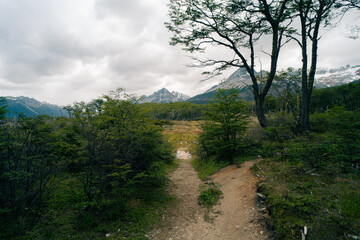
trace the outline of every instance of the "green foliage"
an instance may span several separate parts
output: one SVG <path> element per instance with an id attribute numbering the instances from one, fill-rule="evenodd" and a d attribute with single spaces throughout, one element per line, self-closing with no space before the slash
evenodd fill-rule
<path id="1" fill-rule="evenodd" d="M 48 197 L 57 173 L 62 166 L 61 162 L 63 158 L 59 141 L 59 136 L 54 132 L 55 128 L 48 118 L 44 116 L 35 118 L 27 118 L 22 116 L 18 119 L 6 122 L 0 126 L 0 160 L 0 209 L 4 210 L 0 216 L 1 226 L 1 232 L 6 234 L 8 229 L 14 229 L 11 231 L 22 231 L 21 225 L 16 224 L 21 220 L 23 225 L 27 226 L 32 224 L 29 218 L 36 218 L 42 206 Z M 13 227 L 9 228 L 10 224 Z"/>
<path id="2" fill-rule="evenodd" d="M 120 90 L 88 103 L 77 103 L 67 107 L 71 118 L 52 118 L 43 116 L 35 118 L 27 118 L 23 116 L 14 120 L 6 120 L 0 123 L 0 238 L 12 239 L 16 234 L 21 239 L 96 239 L 104 237 L 104 232 L 112 231 L 121 236 L 134 236 L 134 239 L 144 239 L 144 231 L 152 223 L 151 219 L 161 213 L 157 209 L 169 200 L 165 192 L 167 182 L 166 169 L 173 162 L 172 146 L 163 139 L 162 128 L 144 115 L 131 97 L 124 100 Z M 127 226 L 126 229 L 117 231 L 120 225 Z"/>
<path id="3" fill-rule="evenodd" d="M 161 134 L 161 128 L 156 126 L 140 112 L 137 105 L 132 103 L 132 99 L 126 100 L 121 100 L 115 97 L 121 93 L 116 92 L 111 95 L 104 96 L 104 100 L 100 100 L 94 101 L 89 104 L 81 103 L 75 104 L 72 108 L 72 121 L 71 130 L 74 134 L 69 136 L 69 142 L 76 146 L 77 150 L 72 157 L 73 165 L 79 173 L 77 175 L 82 183 L 84 191 L 88 198 L 88 202 L 97 201 L 102 197 L 111 193 L 128 182 L 132 182 L 134 187 L 140 185 L 145 184 L 154 178 L 152 170 L 156 164 L 163 163 L 171 163 L 172 159 L 171 149 L 169 145 L 165 143 Z"/>
<path id="4" fill-rule="evenodd" d="M 206 108 L 206 105 L 201 105 L 192 103 L 182 102 L 177 102 L 173 103 L 144 103 L 139 105 L 140 109 L 149 117 L 155 119 L 166 120 L 170 121 L 171 120 L 177 120 L 175 121 L 184 120 L 197 120 L 203 117 L 203 113 Z"/>
<path id="5" fill-rule="evenodd" d="M 198 203 L 203 206 L 204 206 L 209 209 L 210 208 L 216 204 L 220 198 L 222 194 L 222 193 L 218 186 L 213 182 L 210 182 L 200 187 L 200 193 L 198 197 Z"/>
<path id="6" fill-rule="evenodd" d="M 357 235 L 360 231 L 359 208 L 360 198 L 357 190 L 360 183 L 359 159 L 360 143 L 359 112 L 353 112 L 347 111 L 343 108 L 335 108 L 323 113 L 318 113 L 311 116 L 313 133 L 306 136 L 289 139 L 278 139 L 274 136 L 272 141 L 263 142 L 262 151 L 271 157 L 253 167 L 256 172 L 264 177 L 259 185 L 259 189 L 266 197 L 266 205 L 273 220 L 277 239 L 300 239 L 300 229 L 307 225 L 309 239 L 342 239 L 347 234 Z"/>
<path id="7" fill-rule="evenodd" d="M 201 146 L 201 150 L 206 155 L 204 157 L 215 156 L 218 161 L 228 161 L 232 163 L 234 157 L 244 151 L 244 143 L 242 140 L 250 117 L 246 111 L 246 104 L 243 102 L 238 100 L 239 90 L 235 89 L 224 90 L 220 88 L 215 96 L 213 103 L 209 104 L 208 109 L 205 113 L 205 123 L 201 126 L 203 131 L 200 135 L 199 141 Z"/>
<path id="8" fill-rule="evenodd" d="M 218 161 L 213 158 L 209 158 L 205 159 L 201 158 L 194 158 L 194 161 L 193 159 L 192 164 L 194 168 L 198 173 L 199 178 L 202 180 L 207 180 L 209 176 L 215 173 L 221 169 L 229 165 L 229 162 L 223 161 Z"/>
<path id="9" fill-rule="evenodd" d="M 300 101 L 301 77 L 301 69 L 288 68 L 286 71 L 284 70 L 277 72 L 272 85 L 272 94 L 266 97 L 264 109 L 268 112 L 274 112 L 274 111 L 278 112 L 284 111 L 292 114 L 296 120 L 298 114 Z"/>
<path id="10" fill-rule="evenodd" d="M 6 106 L 7 108 L 6 101 L 4 98 L 0 98 L 0 121 L 4 119 L 5 117 L 6 112 L 7 114 Z"/>
<path id="11" fill-rule="evenodd" d="M 360 110 L 360 81 L 355 82 L 344 85 L 322 89 L 315 89 L 312 94 L 311 103 L 310 107 L 312 112 L 324 112 L 331 108 L 338 106 L 343 106 L 347 110 Z"/>

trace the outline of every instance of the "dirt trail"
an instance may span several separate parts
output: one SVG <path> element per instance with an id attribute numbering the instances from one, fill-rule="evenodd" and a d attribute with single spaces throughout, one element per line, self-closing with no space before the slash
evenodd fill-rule
<path id="1" fill-rule="evenodd" d="M 214 182 L 219 183 L 223 196 L 219 204 L 214 207 L 209 214 L 207 214 L 205 209 L 201 207 L 197 204 L 197 197 L 199 193 L 199 187 L 203 182 L 198 178 L 197 173 L 190 164 L 191 160 L 191 155 L 187 154 L 184 150 L 179 150 L 177 156 L 180 160 L 179 167 L 172 173 L 170 177 L 172 184 L 170 188 L 171 194 L 175 195 L 178 200 L 173 206 L 168 209 L 161 222 L 153 231 L 148 234 L 150 240 L 156 240 L 226 240 L 269 239 L 269 234 L 264 224 L 260 219 L 263 217 L 255 203 L 256 193 L 256 177 L 251 174 L 249 168 L 260 159 L 248 161 L 239 168 L 232 166 L 227 167 L 212 176 Z M 204 215 L 208 216 L 206 222 Z"/>

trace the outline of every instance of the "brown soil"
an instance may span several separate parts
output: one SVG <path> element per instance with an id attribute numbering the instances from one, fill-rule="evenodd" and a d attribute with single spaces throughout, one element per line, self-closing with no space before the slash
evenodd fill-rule
<path id="1" fill-rule="evenodd" d="M 223 197 L 218 204 L 209 211 L 198 205 L 197 200 L 199 193 L 199 188 L 203 183 L 198 177 L 196 172 L 191 165 L 191 156 L 184 151 L 179 150 L 177 156 L 180 160 L 179 166 L 170 176 L 172 184 L 170 187 L 171 194 L 175 195 L 178 199 L 174 205 L 169 207 L 162 220 L 154 230 L 148 234 L 150 240 L 173 240 L 177 239 L 188 240 L 229 240 L 270 239 L 270 234 L 262 220 L 264 217 L 256 203 L 256 183 L 258 179 L 250 171 L 250 167 L 261 159 L 246 162 L 239 168 L 232 166 L 227 167 L 212 176 L 213 181 L 219 184 L 220 188 L 223 193 Z"/>

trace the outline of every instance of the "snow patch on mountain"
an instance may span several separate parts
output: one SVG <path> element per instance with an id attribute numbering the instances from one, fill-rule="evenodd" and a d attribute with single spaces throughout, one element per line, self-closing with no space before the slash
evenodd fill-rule
<path id="1" fill-rule="evenodd" d="M 185 101 L 190 98 L 187 95 L 174 91 L 171 92 L 165 88 L 163 88 L 155 92 L 151 95 L 147 96 L 143 96 L 141 100 L 140 99 L 140 103 L 146 103 L 150 102 L 157 103 L 164 103 L 181 102 Z"/>
<path id="2" fill-rule="evenodd" d="M 339 67 L 337 68 L 319 68 L 316 73 L 316 75 L 315 86 L 319 88 L 330 87 L 337 86 L 345 84 L 358 80 L 360 80 L 360 65 L 351 66 L 348 64 L 349 65 Z"/>

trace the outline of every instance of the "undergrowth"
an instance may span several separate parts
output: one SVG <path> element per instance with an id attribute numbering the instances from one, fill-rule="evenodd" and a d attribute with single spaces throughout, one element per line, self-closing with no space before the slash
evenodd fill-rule
<path id="1" fill-rule="evenodd" d="M 230 165 L 230 161 L 218 161 L 214 158 L 201 158 L 194 156 L 193 155 L 192 165 L 194 168 L 198 173 L 199 178 L 202 180 L 209 180 L 211 175 L 217 172 L 223 168 Z M 243 162 L 251 160 L 255 158 L 255 155 L 239 155 L 241 156 L 236 156 L 234 159 L 234 164 L 236 164 L 239 168 Z"/>
<path id="2" fill-rule="evenodd" d="M 198 201 L 199 205 L 204 206 L 208 209 L 209 209 L 217 203 L 221 197 L 222 193 L 218 185 L 217 185 L 213 182 L 208 182 L 210 183 L 206 183 L 200 187 L 200 193 L 198 197 Z"/>
<path id="3" fill-rule="evenodd" d="M 339 109 L 335 109 L 322 114 L 316 114 L 312 116 L 312 126 L 316 128 L 307 136 L 283 139 L 283 129 L 272 129 L 276 134 L 269 135 L 264 142 L 260 151 L 267 158 L 252 168 L 258 175 L 264 176 L 258 186 L 258 190 L 266 196 L 266 206 L 273 220 L 273 225 L 277 239 L 301 239 L 301 230 L 306 226 L 308 230 L 306 239 L 326 240 L 337 239 L 352 239 L 351 236 L 360 236 L 360 194 L 358 190 L 360 186 L 359 158 L 360 154 L 360 114 L 356 112 L 350 112 Z"/>
<path id="4" fill-rule="evenodd" d="M 194 156 L 192 162 L 191 162 L 194 168 L 198 173 L 199 178 L 202 180 L 208 180 L 210 176 L 218 171 L 223 168 L 229 165 L 229 162 L 224 162 L 226 161 L 219 162 L 212 159 L 204 159 L 198 158 Z"/>

